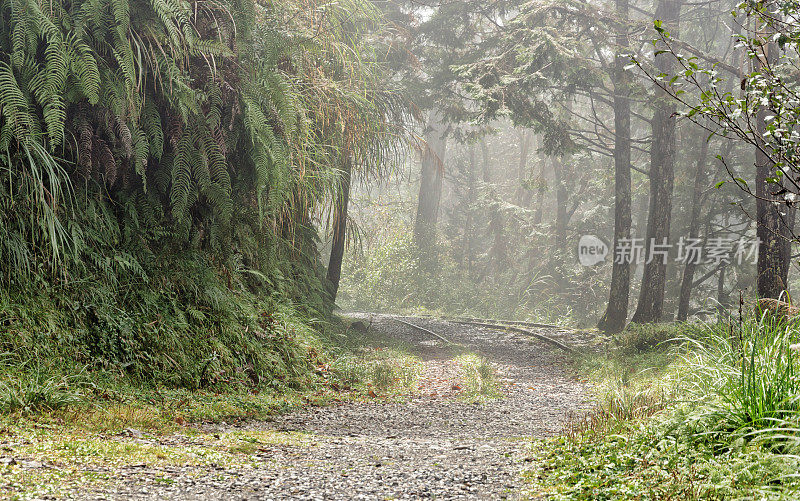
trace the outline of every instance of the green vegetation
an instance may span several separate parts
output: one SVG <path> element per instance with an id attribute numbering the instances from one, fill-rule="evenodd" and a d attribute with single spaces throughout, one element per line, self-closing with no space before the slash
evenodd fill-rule
<path id="1" fill-rule="evenodd" d="M 534 493 L 547 492 L 557 499 L 666 499 L 795 498 L 800 492 L 797 476 L 800 423 L 798 376 L 800 365 L 796 352 L 799 324 L 766 317 L 737 323 L 719 322 L 707 325 L 645 326 L 620 334 L 618 346 L 605 355 L 584 362 L 594 367 L 601 400 L 600 409 L 573 423 L 567 436 L 533 445 L 536 467 L 527 472 Z"/>
<path id="2" fill-rule="evenodd" d="M 375 7 L 358 0 L 331 5 L 289 1 L 233 0 L 197 5 L 170 0 L 56 1 L 0 1 L 0 105 L 0 413 L 42 413 L 96 401 L 197 402 L 178 406 L 186 418 L 203 419 L 218 415 L 259 415 L 275 404 L 248 394 L 290 395 L 319 385 L 323 367 L 334 359 L 332 301 L 322 274 L 313 217 L 326 210 L 341 190 L 342 159 L 352 157 L 360 173 L 371 176 L 388 167 L 398 140 L 387 118 L 403 106 L 385 82 L 379 47 L 364 40 L 382 30 Z M 202 393 L 241 395 L 242 402 L 224 412 Z"/>
<path id="3" fill-rule="evenodd" d="M 465 383 L 464 393 L 461 397 L 469 401 L 483 401 L 487 399 L 498 398 L 502 397 L 502 393 L 500 387 L 500 383 L 497 378 L 493 367 L 482 357 L 473 353 L 467 353 L 459 356 L 455 359 L 461 367 L 461 378 Z"/>
<path id="4" fill-rule="evenodd" d="M 281 366 L 282 358 L 272 362 L 269 381 L 253 381 L 258 374 L 251 370 L 224 380 L 213 380 L 199 387 L 189 387 L 164 381 L 148 381 L 117 369 L 87 368 L 75 363 L 68 363 L 56 355 L 46 355 L 27 363 L 15 363 L 10 355 L 0 374 L 0 410 L 2 414 L 48 424 L 60 424 L 115 433 L 127 427 L 168 431 L 186 423 L 261 418 L 309 404 L 321 405 L 331 401 L 375 398 L 402 399 L 415 390 L 423 362 L 402 347 L 374 334 L 361 335 L 335 323 L 322 325 L 315 331 L 303 324 L 290 326 L 298 330 L 288 333 L 283 345 L 277 344 L 270 350 L 261 350 L 255 355 L 269 357 L 290 350 L 290 361 Z"/>

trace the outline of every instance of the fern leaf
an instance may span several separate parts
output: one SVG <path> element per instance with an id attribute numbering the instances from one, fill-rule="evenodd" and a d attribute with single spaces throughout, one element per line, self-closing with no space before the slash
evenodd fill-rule
<path id="1" fill-rule="evenodd" d="M 97 104 L 99 99 L 100 75 L 94 55 L 90 47 L 76 37 L 73 32 L 67 36 L 66 42 L 69 51 L 70 71 L 75 77 L 78 83 L 91 105 Z"/>
<path id="2" fill-rule="evenodd" d="M 164 145 L 164 134 L 161 123 L 161 117 L 153 99 L 148 99 L 145 104 L 140 117 L 140 126 L 147 136 L 149 149 L 149 154 L 156 159 L 160 159 L 163 153 Z"/>
<path id="3" fill-rule="evenodd" d="M 13 124 L 16 135 L 21 139 L 29 133 L 33 127 L 34 120 L 28 108 L 28 102 L 19 87 L 11 66 L 4 62 L 0 62 L 0 112 L 4 116 Z"/>

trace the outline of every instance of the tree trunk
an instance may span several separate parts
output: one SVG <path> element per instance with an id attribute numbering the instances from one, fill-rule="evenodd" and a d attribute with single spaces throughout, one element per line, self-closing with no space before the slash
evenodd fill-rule
<path id="1" fill-rule="evenodd" d="M 486 142 L 485 138 L 481 138 L 480 142 L 480 146 L 482 155 L 482 164 L 483 180 L 485 184 L 491 182 L 491 178 L 489 160 L 488 146 Z"/>
<path id="2" fill-rule="evenodd" d="M 543 219 L 545 196 L 547 190 L 545 173 L 546 174 L 548 158 L 544 155 L 540 155 L 540 162 L 541 165 L 540 174 L 537 185 L 537 200 L 533 223 L 537 225 L 541 223 Z"/>
<path id="3" fill-rule="evenodd" d="M 499 204 L 493 185 L 489 192 L 491 200 L 489 207 L 489 231 L 493 239 L 489 254 L 490 258 L 494 265 L 494 270 L 495 276 L 503 270 L 506 264 L 507 258 L 507 252 L 503 229 L 504 224 L 502 214 L 498 206 Z M 483 175 L 485 183 L 489 183 L 491 169 L 489 165 L 490 160 L 486 143 L 483 139 L 481 142 Z"/>
<path id="4" fill-rule="evenodd" d="M 760 298 L 772 298 L 779 299 L 788 287 L 788 273 L 790 261 L 792 230 L 794 219 L 794 209 L 790 209 L 783 203 L 774 204 L 771 200 L 781 200 L 781 196 L 772 195 L 780 187 L 765 180 L 775 175 L 775 165 L 764 151 L 767 147 L 762 138 L 762 132 L 766 130 L 766 116 L 771 112 L 762 108 L 758 113 L 756 118 L 757 140 L 759 144 L 756 148 L 755 160 L 756 174 L 756 209 L 757 237 L 759 241 L 759 247 L 757 267 L 757 293 Z M 757 72 L 767 61 L 771 66 L 777 60 L 777 48 L 774 43 L 767 43 L 764 47 L 765 54 L 755 58 Z"/>
<path id="5" fill-rule="evenodd" d="M 721 263 L 718 274 L 717 289 L 717 310 L 719 313 L 723 313 L 727 306 L 727 298 L 724 287 L 726 274 L 727 264 Z"/>
<path id="6" fill-rule="evenodd" d="M 421 163 L 421 173 L 417 211 L 414 229 L 414 239 L 425 265 L 430 265 L 432 270 L 436 262 L 436 231 L 443 181 L 443 166 L 446 150 L 446 140 L 443 136 L 444 131 L 438 112 L 431 112 L 425 132 L 425 143 L 422 154 Z"/>
<path id="7" fill-rule="evenodd" d="M 465 248 L 464 250 L 467 262 L 467 272 L 470 277 L 473 275 L 474 264 L 475 258 L 473 221 L 474 215 L 475 193 L 475 173 L 476 169 L 475 148 L 474 144 L 471 144 L 469 150 L 469 159 L 467 179 L 468 185 L 467 197 L 468 197 L 467 211 L 465 233 Z"/>
<path id="8" fill-rule="evenodd" d="M 629 239 L 631 235 L 631 156 L 629 82 L 624 69 L 626 63 L 624 58 L 618 54 L 615 61 L 614 76 L 614 97 L 613 103 L 615 132 L 614 141 L 615 203 L 614 216 L 615 224 L 613 249 L 617 246 L 621 239 Z M 617 262 L 615 249 L 612 255 L 613 265 L 608 305 L 605 313 L 598 323 L 598 328 L 607 332 L 619 332 L 626 326 L 630 288 L 630 264 L 626 262 Z M 620 19 L 624 21 L 628 19 L 628 0 L 616 0 L 616 11 Z M 618 50 L 622 53 L 628 47 L 627 32 L 622 32 L 617 37 Z"/>
<path id="9" fill-rule="evenodd" d="M 652 255 L 653 245 L 660 246 L 669 243 L 674 177 L 675 135 L 676 123 L 674 117 L 676 110 L 675 101 L 656 84 L 655 89 L 655 109 L 652 121 L 652 138 L 650 154 L 650 170 L 649 174 L 650 200 L 645 244 L 647 260 L 645 264 L 638 304 L 631 321 L 638 323 L 658 322 L 662 319 L 666 278 L 667 259 L 659 255 Z M 662 20 L 665 27 L 674 37 L 678 37 L 678 20 L 680 12 L 681 0 L 659 0 L 655 18 Z M 658 73 L 673 74 L 675 69 L 674 58 L 671 54 L 663 53 L 655 56 L 655 64 Z"/>
<path id="10" fill-rule="evenodd" d="M 706 181 L 707 171 L 705 164 L 709 147 L 708 140 L 702 139 L 701 149 L 697 162 L 692 197 L 692 205 L 688 235 L 688 239 L 698 239 L 701 220 L 700 222 L 700 216 L 704 201 L 703 186 Z M 677 316 L 677 321 L 687 321 L 688 315 L 689 307 L 694 276 L 698 263 L 693 260 L 687 260 L 684 268 L 679 296 L 679 300 Z"/>
<path id="11" fill-rule="evenodd" d="M 327 276 L 329 291 L 334 301 L 339 287 L 343 259 L 346 241 L 346 236 L 348 209 L 351 183 L 352 167 L 352 161 L 349 156 L 345 156 L 342 163 L 341 174 L 341 182 L 334 208 L 333 229 L 331 252 L 328 265 Z"/>
<path id="12" fill-rule="evenodd" d="M 526 206 L 529 202 L 531 190 L 526 186 L 527 176 L 527 165 L 531 140 L 531 132 L 524 128 L 519 135 L 519 141 L 520 151 L 518 163 L 518 183 L 516 201 L 517 205 L 522 207 Z"/>
<path id="13" fill-rule="evenodd" d="M 556 246 L 562 251 L 566 246 L 568 214 L 567 213 L 567 201 L 568 193 L 565 182 L 565 167 L 560 157 L 553 157 L 553 165 L 556 194 L 556 213 L 555 228 Z"/>

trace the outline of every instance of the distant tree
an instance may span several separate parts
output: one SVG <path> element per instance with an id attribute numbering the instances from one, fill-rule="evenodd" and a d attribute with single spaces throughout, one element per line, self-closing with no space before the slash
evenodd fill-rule
<path id="1" fill-rule="evenodd" d="M 416 217 L 414 227 L 414 239 L 423 256 L 432 266 L 435 262 L 436 242 L 436 227 L 438 219 L 442 190 L 447 140 L 441 119 L 441 115 L 436 111 L 432 111 L 429 116 L 424 135 L 424 141 L 422 145 L 420 182 Z"/>
<path id="2" fill-rule="evenodd" d="M 703 189 L 708 173 L 707 161 L 709 146 L 709 141 L 704 137 L 700 138 L 700 151 L 697 158 L 692 191 L 692 201 L 689 228 L 687 237 L 690 241 L 699 238 L 701 219 L 700 215 L 706 195 Z M 682 273 L 677 314 L 677 321 L 687 321 L 694 276 L 698 264 L 695 259 L 688 260 Z"/>

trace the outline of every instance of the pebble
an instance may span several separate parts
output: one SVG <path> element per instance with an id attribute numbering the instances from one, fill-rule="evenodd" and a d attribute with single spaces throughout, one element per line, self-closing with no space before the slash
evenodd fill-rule
<path id="1" fill-rule="evenodd" d="M 131 470 L 112 484 L 95 490 L 74 492 L 72 499 L 147 500 L 165 499 L 186 500 L 241 500 L 298 499 L 302 500 L 465 499 L 513 499 L 524 485 L 520 473 L 526 466 L 527 437 L 546 437 L 559 433 L 569 415 L 587 411 L 591 405 L 587 384 L 577 381 L 567 369 L 565 355 L 549 345 L 517 335 L 418 317 L 412 321 L 470 349 L 490 361 L 503 385 L 504 398 L 481 403 L 469 403 L 457 398 L 464 382 L 456 380 L 459 368 L 453 364 L 453 348 L 431 340 L 429 336 L 394 321 L 390 315 L 361 314 L 357 317 L 386 336 L 411 344 L 425 363 L 423 378 L 433 373 L 435 381 L 445 378 L 433 391 L 424 391 L 403 403 L 349 403 L 323 408 L 308 408 L 264 422 L 247 423 L 237 429 L 300 430 L 314 434 L 315 446 L 274 445 L 263 463 L 247 469 L 230 469 L 199 466 L 184 468 L 157 467 Z M 218 433 L 233 429 L 233 425 L 218 423 Z M 555 332 L 564 343 L 569 333 Z M 141 438 L 139 430 L 130 430 L 128 435 Z"/>

